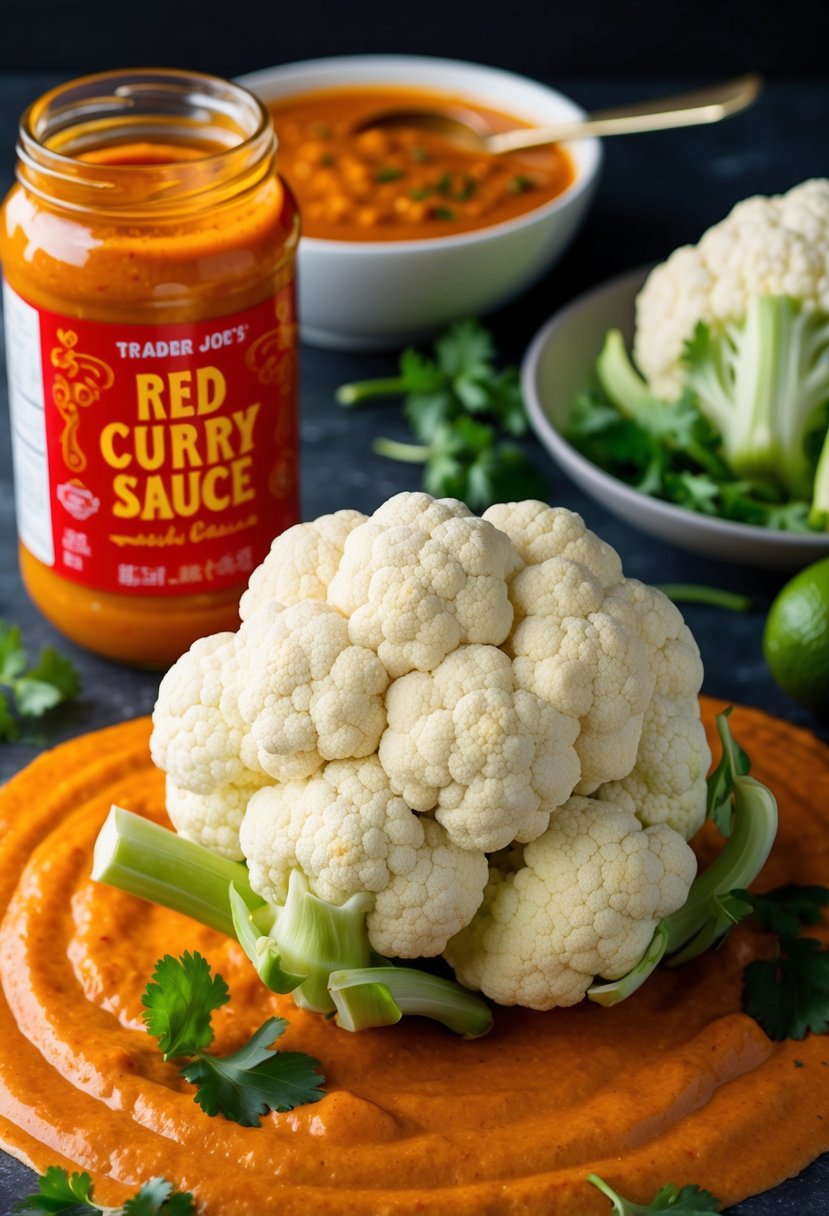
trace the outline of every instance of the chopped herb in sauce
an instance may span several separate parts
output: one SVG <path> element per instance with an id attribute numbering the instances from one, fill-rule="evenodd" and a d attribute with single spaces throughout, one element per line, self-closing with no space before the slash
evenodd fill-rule
<path id="1" fill-rule="evenodd" d="M 390 88 L 360 90 L 350 87 L 276 100 L 271 107 L 280 142 L 280 168 L 299 201 L 306 235 L 331 239 L 388 240 L 434 237 L 438 221 L 451 221 L 451 232 L 468 232 L 523 214 L 565 190 L 573 180 L 573 166 L 565 150 L 553 147 L 489 158 L 447 139 L 441 132 L 403 125 L 365 126 L 366 118 L 381 109 L 411 106 L 415 102 L 434 105 L 443 95 Z M 469 104 L 495 130 L 512 128 L 518 120 Z"/>

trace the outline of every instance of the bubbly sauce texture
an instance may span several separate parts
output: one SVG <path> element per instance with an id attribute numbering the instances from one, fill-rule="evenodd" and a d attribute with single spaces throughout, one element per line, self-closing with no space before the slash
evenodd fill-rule
<path id="1" fill-rule="evenodd" d="M 0 1143 L 39 1170 L 52 1163 L 90 1170 L 99 1202 L 117 1204 L 148 1177 L 160 1174 L 195 1193 L 202 1213 L 226 1216 L 358 1216 L 601 1216 L 609 1203 L 583 1181 L 591 1169 L 641 1203 L 665 1182 L 702 1184 L 728 1204 L 772 1186 L 829 1148 L 829 1037 L 775 1044 L 738 1008 L 742 966 L 768 948 L 769 939 L 742 925 L 719 952 L 673 972 L 661 970 L 631 1000 L 609 1011 L 587 1003 L 551 1013 L 498 1009 L 491 1036 L 468 1044 L 431 1025 L 410 1020 L 391 1028 L 352 1035 L 264 990 L 238 946 L 185 919 L 88 880 L 94 839 L 112 801 L 163 821 L 163 779 L 148 759 L 149 721 L 141 720 L 78 739 L 42 757 L 0 793 L 0 905 L 8 907 L 0 935 Z M 159 955 L 199 949 L 228 980 L 232 1001 L 213 1016 L 218 1053 L 234 1050 L 271 1014 L 287 1016 L 291 1024 L 279 1045 L 318 1056 L 329 1084 L 322 1102 L 264 1118 L 261 1129 L 245 1128 L 201 1113 L 174 1063 L 165 1063 L 141 1021 L 140 997 Z M 732 718 L 735 735 L 755 759 L 754 772 L 777 792 L 781 808 L 780 836 L 760 886 L 829 882 L 829 767 L 826 749 L 808 733 L 742 708 Z M 699 847 L 704 864 L 720 846 L 712 831 Z M 719 704 L 703 703 L 709 729 Z"/>
<path id="2" fill-rule="evenodd" d="M 565 191 L 575 180 L 574 164 L 566 150 L 558 145 L 494 156 L 460 147 L 440 132 L 407 126 L 359 129 L 361 122 L 383 111 L 420 109 L 469 111 L 490 133 L 528 126 L 527 122 L 456 96 L 412 89 L 376 87 L 330 89 L 272 100 L 269 105 L 279 141 L 279 167 L 299 201 L 305 235 L 327 239 L 375 241 L 428 239 L 476 230 L 514 218 L 547 203 Z"/>

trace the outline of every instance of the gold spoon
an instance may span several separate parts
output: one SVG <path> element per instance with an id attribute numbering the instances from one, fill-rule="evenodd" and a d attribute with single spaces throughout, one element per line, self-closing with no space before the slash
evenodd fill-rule
<path id="1" fill-rule="evenodd" d="M 380 110 L 360 120 L 353 130 L 357 132 L 373 128 L 405 127 L 436 132 L 448 139 L 480 153 L 497 155 L 556 142 L 562 142 L 592 136 L 607 136 L 670 129 L 717 122 L 746 108 L 754 102 L 762 88 L 762 79 L 757 73 L 750 73 L 729 81 L 676 96 L 596 112 L 581 119 L 538 128 L 532 127 L 494 134 L 489 131 L 483 118 L 462 106 L 394 108 Z"/>

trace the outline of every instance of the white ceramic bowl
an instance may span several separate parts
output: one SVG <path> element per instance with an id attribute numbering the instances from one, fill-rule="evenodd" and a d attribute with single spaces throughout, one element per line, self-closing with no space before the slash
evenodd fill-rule
<path id="1" fill-rule="evenodd" d="M 470 233 L 411 241 L 356 242 L 302 237 L 299 252 L 300 318 L 303 338 L 313 344 L 344 349 L 383 349 L 422 339 L 457 317 L 486 313 L 520 293 L 545 272 L 566 248 L 587 211 L 599 173 L 601 152 L 598 140 L 585 138 L 569 147 L 576 166 L 576 180 L 564 193 L 547 204 L 511 220 Z M 241 77 L 239 81 L 266 101 L 288 95 L 343 85 L 382 84 L 419 87 L 455 93 L 538 124 L 581 117 L 584 111 L 554 89 L 513 73 L 459 61 L 425 57 L 366 55 L 314 60 L 278 66 Z"/>
<path id="2" fill-rule="evenodd" d="M 716 558 L 747 565 L 784 570 L 795 570 L 829 554 L 829 535 L 807 535 L 779 532 L 702 515 L 642 494 L 594 465 L 571 446 L 561 434 L 576 393 L 592 381 L 596 360 L 608 328 L 619 328 L 630 345 L 634 327 L 634 301 L 648 271 L 639 269 L 585 294 L 555 315 L 535 336 L 522 363 L 522 383 L 530 418 L 537 435 L 563 469 L 585 492 L 640 529 L 684 548 Z"/>

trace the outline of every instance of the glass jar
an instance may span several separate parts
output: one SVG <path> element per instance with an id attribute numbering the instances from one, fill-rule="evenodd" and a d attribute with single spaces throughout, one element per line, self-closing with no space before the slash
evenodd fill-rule
<path id="1" fill-rule="evenodd" d="M 3 207 L 0 235 L 21 571 L 28 591 L 40 610 L 68 637 L 101 654 L 137 665 L 169 664 L 197 637 L 238 625 L 237 604 L 250 572 L 264 557 L 272 537 L 298 520 L 295 270 L 299 225 L 296 205 L 277 172 L 275 134 L 266 108 L 246 89 L 213 77 L 175 70 L 100 73 L 57 87 L 30 106 L 20 122 L 17 179 Z"/>

